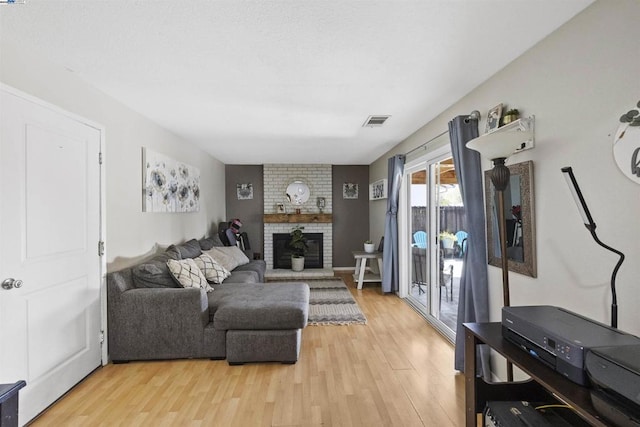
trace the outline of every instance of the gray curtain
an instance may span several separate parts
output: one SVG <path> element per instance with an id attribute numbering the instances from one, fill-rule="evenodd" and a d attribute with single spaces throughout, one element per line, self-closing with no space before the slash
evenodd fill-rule
<path id="1" fill-rule="evenodd" d="M 464 372 L 464 344 L 465 340 L 463 322 L 489 322 L 488 285 L 486 247 L 484 194 L 480 153 L 466 148 L 466 142 L 478 136 L 478 121 L 467 116 L 458 116 L 449 122 L 449 130 L 454 163 L 462 198 L 467 214 L 468 249 L 464 254 L 464 261 L 460 284 L 455 353 L 455 369 Z M 479 369 L 487 379 L 490 373 L 489 362 L 489 352 L 486 346 L 480 346 Z"/>
<path id="2" fill-rule="evenodd" d="M 404 170 L 405 155 L 397 155 L 388 159 L 388 193 L 384 240 L 382 290 L 384 293 L 393 292 L 397 292 L 399 288 L 399 265 L 398 260 L 399 256 L 398 241 L 398 225 L 397 216 L 399 200 L 399 196 Z"/>

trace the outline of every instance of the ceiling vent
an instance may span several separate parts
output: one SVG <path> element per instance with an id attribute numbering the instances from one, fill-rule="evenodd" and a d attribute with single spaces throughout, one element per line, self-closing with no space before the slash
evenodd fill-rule
<path id="1" fill-rule="evenodd" d="M 373 116 L 369 116 L 363 125 L 363 127 L 379 127 L 383 125 L 391 116 L 389 115 L 371 115 Z"/>

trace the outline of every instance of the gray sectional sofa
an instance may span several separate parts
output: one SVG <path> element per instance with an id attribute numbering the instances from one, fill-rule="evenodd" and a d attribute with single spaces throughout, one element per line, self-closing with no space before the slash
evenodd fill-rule
<path id="1" fill-rule="evenodd" d="M 117 272 L 107 274 L 107 305 L 109 356 L 115 363 L 136 360 L 191 358 L 227 359 L 230 364 L 273 361 L 285 363 L 295 363 L 299 355 L 301 343 L 301 330 L 307 325 L 309 288 L 306 283 L 264 283 L 265 263 L 261 260 L 254 260 L 235 268 L 222 284 L 215 284 L 212 293 L 199 288 L 182 288 L 174 281 L 165 263 L 170 259 L 177 260 L 198 257 L 202 251 L 221 244 L 218 239 L 189 240 L 181 245 L 173 245 L 151 259 Z"/>

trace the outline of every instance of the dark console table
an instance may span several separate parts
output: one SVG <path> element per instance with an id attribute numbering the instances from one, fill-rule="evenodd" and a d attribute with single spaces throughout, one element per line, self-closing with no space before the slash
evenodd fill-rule
<path id="1" fill-rule="evenodd" d="M 571 406 L 579 416 L 593 426 L 605 427 L 609 426 L 595 410 L 592 403 L 589 389 L 572 382 L 502 337 L 501 322 L 493 323 L 465 323 L 465 373 L 466 427 L 477 427 L 477 414 L 482 413 L 487 401 L 498 400 L 521 401 L 558 401 Z M 476 346 L 480 344 L 485 344 L 504 357 L 532 378 L 521 382 L 495 383 L 488 383 L 476 374 Z"/>
<path id="2" fill-rule="evenodd" d="M 13 384 L 0 384 L 0 427 L 13 427 L 18 425 L 18 393 L 20 389 L 27 385 L 25 381 L 19 381 Z"/>

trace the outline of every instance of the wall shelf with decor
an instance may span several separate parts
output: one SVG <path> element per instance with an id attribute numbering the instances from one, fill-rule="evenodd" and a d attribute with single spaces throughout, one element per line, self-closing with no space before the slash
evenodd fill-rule
<path id="1" fill-rule="evenodd" d="M 503 153 L 505 144 L 514 147 L 511 154 L 533 148 L 535 143 L 534 133 L 535 123 L 535 115 L 529 117 L 521 118 L 482 135 L 468 142 L 467 147 L 483 153 L 484 156 L 490 159 L 504 157 Z M 492 154 L 494 146 L 496 152 L 501 154 Z"/>
<path id="2" fill-rule="evenodd" d="M 333 223 L 333 214 L 264 214 L 263 219 L 264 223 Z"/>

